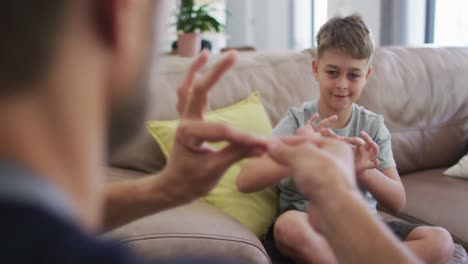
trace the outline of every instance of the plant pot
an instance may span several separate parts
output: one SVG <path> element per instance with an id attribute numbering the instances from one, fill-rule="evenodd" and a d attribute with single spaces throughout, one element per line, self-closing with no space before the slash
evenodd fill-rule
<path id="1" fill-rule="evenodd" d="M 183 57 L 192 57 L 198 54 L 201 48 L 201 38 L 199 33 L 179 33 L 178 35 L 178 39 L 177 46 L 179 55 Z"/>

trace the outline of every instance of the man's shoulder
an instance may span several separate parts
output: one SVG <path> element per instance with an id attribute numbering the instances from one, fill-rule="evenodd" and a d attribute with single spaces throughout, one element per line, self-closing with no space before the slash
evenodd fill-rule
<path id="1" fill-rule="evenodd" d="M 122 247 L 110 242 L 99 241 L 90 235 L 84 233 L 77 226 L 46 211 L 39 208 L 19 203 L 15 203 L 4 201 L 0 201 L 0 209 L 2 213 L 0 220 L 0 229 L 2 232 L 2 240 L 0 240 L 0 246 L 3 252 L 0 258 L 0 263 L 104 263 L 110 263 L 127 264 L 132 263 L 133 256 Z"/>

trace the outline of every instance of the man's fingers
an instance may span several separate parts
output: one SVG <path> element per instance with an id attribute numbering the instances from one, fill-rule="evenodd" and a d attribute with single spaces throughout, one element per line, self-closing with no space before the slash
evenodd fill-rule
<path id="1" fill-rule="evenodd" d="M 227 70 L 233 66 L 236 60 L 236 52 L 231 52 L 212 68 L 212 70 L 203 78 L 195 84 L 189 96 L 183 113 L 183 117 L 191 119 L 197 119 L 201 117 L 205 108 L 207 99 L 207 95 L 210 90 L 219 80 L 224 74 Z"/>
<path id="2" fill-rule="evenodd" d="M 266 149 L 261 148 L 257 148 L 253 149 L 246 146 L 242 146 L 234 144 L 231 144 L 216 152 L 213 155 L 213 161 L 218 169 L 223 169 L 227 168 L 233 164 L 245 158 L 248 158 L 261 156 L 265 153 Z"/>
<path id="3" fill-rule="evenodd" d="M 268 145 L 266 139 L 257 136 L 242 132 L 227 125 L 219 123 L 215 123 L 198 121 L 191 122 L 187 122 L 180 125 L 177 131 L 177 136 L 182 140 L 188 141 L 191 140 L 196 140 L 200 142 L 213 142 L 226 141 L 230 143 L 242 146 L 247 146 L 251 148 L 261 148 L 266 149 Z"/>
<path id="4" fill-rule="evenodd" d="M 205 65 L 208 60 L 208 52 L 203 51 L 196 59 L 191 65 L 187 72 L 183 81 L 177 90 L 178 99 L 177 108 L 179 115 L 182 115 L 185 109 L 187 100 L 190 94 L 190 91 L 193 86 L 194 81 L 195 83 L 196 76 L 199 70 Z"/>
<path id="5" fill-rule="evenodd" d="M 331 116 L 326 118 L 320 121 L 314 128 L 314 130 L 319 131 L 330 126 L 330 125 L 338 119 L 337 115 L 333 115 Z"/>
<path id="6" fill-rule="evenodd" d="M 295 146 L 291 146 L 283 143 L 279 141 L 271 141 L 268 150 L 268 154 L 272 159 L 278 163 L 287 167 L 291 167 L 294 161 L 297 157 L 297 152 L 299 147 Z"/>
<path id="7" fill-rule="evenodd" d="M 380 164 L 380 160 L 377 159 L 375 160 L 374 161 L 375 168 L 378 168 Z"/>
<path id="8" fill-rule="evenodd" d="M 280 141 L 285 144 L 292 145 L 294 146 L 295 145 L 303 144 L 310 141 L 310 137 L 309 137 L 305 135 L 297 135 L 293 136 L 286 136 L 270 139 L 270 141 Z"/>

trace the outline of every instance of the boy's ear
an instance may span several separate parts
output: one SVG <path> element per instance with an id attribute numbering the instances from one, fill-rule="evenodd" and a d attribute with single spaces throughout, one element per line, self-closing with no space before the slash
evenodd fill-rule
<path id="1" fill-rule="evenodd" d="M 312 63 L 312 69 L 314 77 L 318 82 L 318 60 L 316 60 L 314 59 Z"/>
<path id="2" fill-rule="evenodd" d="M 371 75 L 372 71 L 372 67 L 370 66 L 369 65 L 365 78 L 367 82 L 368 79 Z"/>

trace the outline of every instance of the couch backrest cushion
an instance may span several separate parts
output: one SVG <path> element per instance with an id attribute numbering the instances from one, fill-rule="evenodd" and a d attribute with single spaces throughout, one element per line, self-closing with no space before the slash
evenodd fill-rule
<path id="1" fill-rule="evenodd" d="M 383 115 L 387 126 L 392 134 L 393 151 L 400 173 L 439 167 L 447 167 L 456 163 L 463 154 L 468 144 L 468 48 L 419 48 L 383 47 L 376 50 L 373 63 L 373 72 L 358 103 L 375 112 Z M 248 97 L 253 91 L 258 90 L 273 126 L 285 114 L 289 106 L 298 105 L 305 101 L 318 98 L 319 94 L 318 85 L 311 74 L 311 64 L 317 50 L 311 49 L 303 52 L 290 51 L 270 53 L 272 52 L 240 53 L 237 63 L 211 92 L 209 102 L 209 110 L 225 107 Z M 192 60 L 173 56 L 163 58 L 158 76 L 151 85 L 150 110 L 147 120 L 170 120 L 178 117 L 175 107 L 177 99 L 176 90 Z M 148 172 L 152 172 L 162 168 L 165 161 L 159 148 L 146 131 L 142 130 L 139 136 L 111 156 L 111 165 Z M 220 57 L 214 55 L 202 72 L 208 71 Z"/>
<path id="2" fill-rule="evenodd" d="M 391 132 L 394 154 L 400 173 L 442 167 L 448 167 L 456 163 L 466 150 L 468 139 L 468 48 L 416 48 L 388 47 L 377 49 L 373 64 L 373 73 L 358 103 L 376 112 L 384 115 L 386 124 Z"/>
<path id="3" fill-rule="evenodd" d="M 231 105 L 246 98 L 254 91 L 259 91 L 263 103 L 272 123 L 275 124 L 286 112 L 288 107 L 317 97 L 318 89 L 311 73 L 311 65 L 312 59 L 309 53 L 291 51 L 278 53 L 263 52 L 249 53 L 240 53 L 237 63 L 221 80 L 211 92 L 207 110 L 214 110 Z M 178 117 L 176 110 L 177 95 L 176 90 L 192 60 L 173 56 L 163 57 L 159 71 L 153 75 L 158 76 L 151 85 L 150 93 L 150 109 L 147 120 L 172 120 Z M 116 167 L 139 170 L 145 172 L 153 172 L 159 170 L 165 164 L 164 156 L 161 151 L 147 131 L 142 130 L 136 138 L 111 156 L 110 164 Z M 219 56 L 212 56 L 206 67 L 200 73 L 205 73 L 219 60 Z"/>

